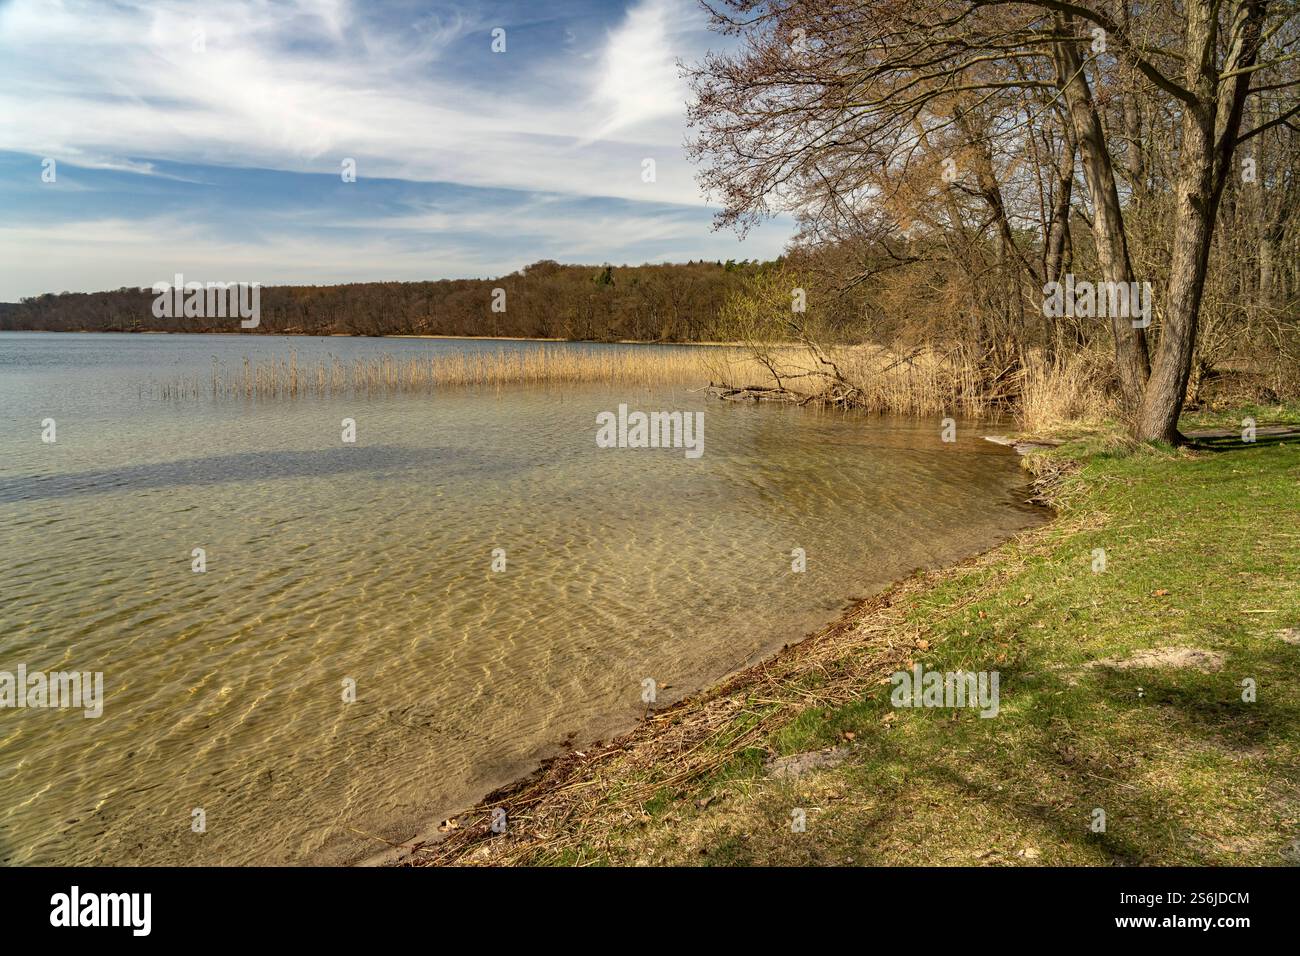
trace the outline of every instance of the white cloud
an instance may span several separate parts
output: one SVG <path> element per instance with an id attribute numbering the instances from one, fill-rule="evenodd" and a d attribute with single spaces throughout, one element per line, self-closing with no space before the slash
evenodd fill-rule
<path id="1" fill-rule="evenodd" d="M 262 244 L 247 243 L 236 237 L 214 236 L 208 228 L 170 217 L 157 217 L 149 220 L 109 219 L 30 227 L 0 227 L 0 260 L 25 262 L 22 281 L 34 291 L 84 291 L 131 287 L 147 287 L 180 272 L 202 281 L 236 281 L 274 284 L 427 279 L 433 276 L 501 274 L 520 267 L 505 255 L 491 261 L 470 253 L 454 241 L 430 239 L 416 247 L 380 235 L 362 243 L 342 242 L 300 234 L 268 235 Z M 33 247 L 55 251 L 55 255 L 32 258 Z"/>
<path id="2" fill-rule="evenodd" d="M 773 255 L 789 231 L 770 230 L 743 251 L 727 236 L 708 234 L 703 200 L 682 149 L 685 92 L 674 61 L 701 56 L 708 36 L 700 9 L 689 0 L 640 0 L 590 49 L 565 24 L 554 24 L 554 47 L 513 37 L 505 54 L 491 53 L 489 24 L 471 6 L 443 9 L 412 3 L 408 20 L 377 21 L 374 7 L 349 0 L 224 0 L 97 3 L 89 0 L 0 0 L 0 148 L 82 166 L 159 176 L 162 161 L 338 175 L 342 158 L 356 158 L 358 176 L 521 190 L 532 202 L 463 200 L 454 208 L 418 209 L 410 215 L 357 221 L 342 207 L 331 226 L 363 229 L 364 247 L 339 246 L 309 232 L 331 217 L 304 209 L 300 222 L 282 212 L 258 215 L 258 239 L 224 240 L 204 220 L 101 218 L 67 225 L 9 222 L 0 231 L 0 252 L 13 268 L 0 298 L 68 288 L 82 290 L 151 283 L 175 271 L 239 276 L 271 265 L 275 273 L 245 281 L 299 282 L 489 274 L 516 269 L 534 256 L 634 262 L 669 243 L 689 256 Z M 600 205 L 605 211 L 581 216 L 556 196 L 605 197 L 645 202 Z M 466 251 L 456 235 L 502 236 L 487 253 Z M 656 182 L 642 181 L 642 160 L 655 159 Z"/>
<path id="3" fill-rule="evenodd" d="M 725 233 L 702 238 L 699 222 L 686 215 L 665 215 L 648 210 L 621 215 L 557 210 L 554 201 L 541 197 L 520 208 L 455 210 L 418 209 L 409 214 L 353 221 L 301 216 L 259 223 L 253 240 L 245 229 L 214 229 L 211 223 L 173 214 L 139 219 L 112 217 L 55 223 L 0 225 L 0 261 L 24 264 L 4 279 L 12 288 L 0 288 L 0 299 L 14 299 L 47 291 L 93 291 L 123 287 L 146 287 L 180 272 L 196 280 L 259 282 L 263 284 L 320 284 L 351 281 L 406 280 L 503 275 L 543 257 L 593 264 L 773 255 L 777 249 L 741 251 Z M 642 252 L 665 242 L 681 249 L 681 253 Z M 475 243 L 459 238 L 466 234 L 479 237 Z M 481 241 L 496 235 L 501 241 Z"/>
<path id="4" fill-rule="evenodd" d="M 629 10 L 622 24 L 611 33 L 601 59 L 600 72 L 592 99 L 607 118 L 591 139 L 599 139 L 656 120 L 670 117 L 676 120 L 674 127 L 680 129 L 688 92 L 676 66 L 678 44 L 698 18 L 682 0 L 642 0 Z"/>
<path id="5" fill-rule="evenodd" d="M 681 113 L 684 95 L 673 65 L 674 41 L 697 16 L 678 0 L 648 0 L 630 11 L 599 58 L 568 54 L 558 47 L 552 60 L 534 64 L 540 83 L 528 82 L 532 64 L 505 63 L 505 57 L 524 57 L 516 45 L 503 55 L 490 52 L 486 27 L 458 17 L 366 28 L 344 0 L 275 5 L 249 0 L 217 0 L 195 7 L 174 3 L 128 6 L 20 0 L 0 8 L 0 57 L 11 63 L 0 93 L 0 148 L 58 157 L 90 154 L 265 167 L 293 171 L 333 171 L 343 156 L 357 157 L 363 174 L 701 205 L 703 201 L 681 149 Z M 482 45 L 480 72 L 509 68 L 520 72 L 520 82 L 504 93 L 459 74 L 440 62 L 453 43 Z M 658 162 L 657 182 L 641 183 L 640 163 L 648 155 Z M 567 101 L 542 93 L 557 83 L 573 92 Z M 194 52 L 194 31 L 201 27 L 205 52 Z M 593 108 L 600 133 L 592 138 Z M 603 139 L 617 130 L 623 141 Z"/>

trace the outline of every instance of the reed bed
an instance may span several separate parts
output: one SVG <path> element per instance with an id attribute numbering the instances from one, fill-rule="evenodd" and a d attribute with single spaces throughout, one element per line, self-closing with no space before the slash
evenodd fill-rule
<path id="1" fill-rule="evenodd" d="M 734 400 L 748 398 L 778 398 L 803 404 L 814 403 L 865 410 L 873 413 L 924 416 L 956 412 L 971 417 L 984 417 L 1003 411 L 1016 400 L 1016 369 L 992 370 L 961 355 L 945 354 L 923 347 L 903 353 L 870 344 L 823 349 L 792 346 L 759 350 L 766 362 L 762 363 L 751 357 L 744 363 L 750 375 L 757 369 L 758 379 L 736 388 L 732 383 L 723 396 Z"/>
<path id="2" fill-rule="evenodd" d="M 337 357 L 310 363 L 300 363 L 296 354 L 254 361 L 248 358 L 235 368 L 214 363 L 210 378 L 201 380 L 182 376 L 156 384 L 156 392 L 164 399 L 192 399 L 208 393 L 215 398 L 275 399 L 314 396 L 340 396 L 427 393 L 450 387 L 501 387 L 511 385 L 554 386 L 585 384 L 634 387 L 667 384 L 705 385 L 716 375 L 744 374 L 745 358 L 733 349 L 670 349 L 589 350 L 544 346 L 532 349 L 450 354 L 429 353 L 409 356 L 383 355 L 344 361 Z"/>
<path id="3" fill-rule="evenodd" d="M 778 387 L 788 401 L 825 403 L 877 413 L 922 416 L 954 413 L 974 418 L 989 418 L 1011 412 L 1024 430 L 1045 434 L 1078 423 L 1096 424 L 1118 417 L 1117 386 L 1113 365 L 1105 355 L 1084 351 L 1050 363 L 1037 351 L 1023 355 L 1018 363 L 995 369 L 959 349 L 942 352 L 926 345 L 903 352 L 873 345 L 856 345 L 820 350 L 795 347 L 765 350 L 766 367 L 749 357 L 742 365 L 748 375 L 757 370 L 765 388 Z M 743 388 L 736 397 L 747 397 Z"/>
<path id="4" fill-rule="evenodd" d="M 948 412 L 974 417 L 986 417 L 1004 409 L 1014 396 L 1014 384 L 1009 378 L 1010 371 L 990 374 L 989 369 L 961 355 L 942 354 L 931 349 L 919 349 L 902 355 L 888 349 L 864 345 L 847 351 L 842 364 L 845 376 L 855 386 L 854 404 L 873 412 L 914 415 L 936 415 Z"/>
<path id="5" fill-rule="evenodd" d="M 152 385 L 150 390 L 168 400 L 199 399 L 206 394 L 218 399 L 267 400 L 316 396 L 341 397 L 431 393 L 443 388 L 596 385 L 625 388 L 667 385 L 715 386 L 714 393 L 737 400 L 764 399 L 861 409 L 872 413 L 927 416 L 949 413 L 981 418 L 1012 411 L 1024 429 L 1045 432 L 1064 422 L 1101 420 L 1116 413 L 1103 358 L 1085 355 L 1048 366 L 1037 356 L 1026 356 L 1025 366 L 996 371 L 960 355 L 922 348 L 903 353 L 869 344 L 820 349 L 799 346 L 682 348 L 584 349 L 558 345 L 496 351 L 383 355 L 345 361 L 336 356 L 303 364 L 295 353 L 228 366 L 215 363 L 208 378 L 180 377 Z"/>
<path id="6" fill-rule="evenodd" d="M 1077 433 L 1080 427 L 1098 427 L 1109 420 L 1119 420 L 1123 415 L 1118 401 L 1119 387 L 1113 368 L 1107 358 L 1084 351 L 1056 363 L 1032 362 L 1018 374 L 1018 401 L 1015 408 L 1016 423 L 1024 430 L 1039 435 L 1050 435 L 1063 432 Z"/>

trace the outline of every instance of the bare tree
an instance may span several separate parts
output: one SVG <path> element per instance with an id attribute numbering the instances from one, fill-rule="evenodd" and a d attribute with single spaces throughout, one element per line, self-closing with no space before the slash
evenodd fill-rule
<path id="1" fill-rule="evenodd" d="M 1062 103 L 1069 129 L 1053 155 L 1038 154 L 1056 175 L 1056 199 L 1070 193 L 1076 153 L 1090 204 L 1090 237 L 1102 279 L 1115 284 L 1135 280 L 1117 167 L 1144 192 L 1147 160 L 1138 134 L 1143 115 L 1167 111 L 1178 119 L 1169 278 L 1154 361 L 1150 360 L 1145 331 L 1122 315 L 1110 318 L 1118 375 L 1138 438 L 1180 441 L 1177 425 L 1195 349 L 1198 314 L 1220 197 L 1239 144 L 1296 116 L 1296 5 L 1262 0 L 1159 0 L 1155 3 L 1044 0 L 725 0 L 710 8 L 717 29 L 741 38 L 736 52 L 712 54 L 687 72 L 695 94 L 690 110 L 693 155 L 704 164 L 700 180 L 724 205 L 717 222 L 743 230 L 775 210 L 793 209 L 837 227 L 874 219 L 866 210 L 890 204 L 883 182 L 933 158 L 935 144 L 972 145 L 1010 127 L 1041 130 Z M 1123 77 L 1134 101 L 1125 108 L 1120 146 L 1111 143 L 1094 92 L 1098 73 L 1110 71 Z M 1002 251 L 1027 265 L 1031 257 L 1017 253 L 1001 184 L 977 167 L 978 186 L 999 232 Z M 1044 220 L 1042 261 L 1058 273 L 1070 241 L 1067 218 L 1056 201 Z M 1258 123 L 1243 133 L 1242 118 L 1249 98 L 1259 98 Z M 963 121 L 978 111 L 995 115 L 982 132 Z M 895 216 L 894 240 L 908 230 Z"/>

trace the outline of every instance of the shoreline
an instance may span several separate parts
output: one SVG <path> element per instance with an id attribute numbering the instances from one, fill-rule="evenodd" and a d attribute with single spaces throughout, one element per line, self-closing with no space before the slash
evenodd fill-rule
<path id="1" fill-rule="evenodd" d="M 376 335 L 360 335 L 352 333 L 314 333 L 294 331 L 256 332 L 245 330 L 207 330 L 203 331 L 156 329 L 127 330 L 85 329 L 8 329 L 0 331 L 11 334 L 98 335 L 212 335 L 254 338 L 272 337 L 325 339 L 330 338 L 343 338 L 364 340 L 377 339 L 418 339 L 464 341 L 536 342 L 581 345 L 643 345 L 665 347 L 705 347 L 742 348 L 746 343 L 708 340 L 694 341 L 678 341 L 619 339 L 576 339 L 557 337 L 400 333 Z M 788 343 L 792 348 L 799 343 Z"/>
<path id="2" fill-rule="evenodd" d="M 588 782 L 596 765 L 628 753 L 635 760 L 649 746 L 665 743 L 673 731 L 737 695 L 745 696 L 779 673 L 786 679 L 810 672 L 822 663 L 821 652 L 836 649 L 870 618 L 886 614 L 902 597 L 985 562 L 1010 542 L 1053 529 L 1058 516 L 1050 504 L 1050 490 L 1056 476 L 1041 478 L 1026 470 L 1025 500 L 1046 515 L 1044 520 L 996 540 L 980 550 L 939 566 L 915 569 L 910 575 L 894 580 L 837 613 L 831 620 L 798 638 L 756 655 L 755 659 L 658 709 L 649 709 L 644 719 L 617 734 L 595 730 L 593 740 L 576 748 L 569 741 L 553 742 L 547 748 L 563 751 L 538 761 L 532 769 L 489 791 L 440 822 L 433 823 L 404 842 L 352 861 L 349 865 L 363 867 L 466 863 L 465 857 L 493 838 L 490 821 L 493 809 L 503 807 L 509 815 Z M 1027 451 L 1007 446 L 1008 454 L 1020 460 Z M 448 855 L 449 859 L 419 857 L 420 853 Z"/>
<path id="3" fill-rule="evenodd" d="M 1300 807 L 1292 781 L 1300 769 L 1299 694 L 1292 679 L 1300 646 L 1300 596 L 1293 588 L 1300 548 L 1292 528 L 1300 511 L 1300 406 L 1240 407 L 1188 417 L 1189 449 L 1134 442 L 1111 430 L 1075 434 L 1060 452 L 1036 451 L 1023 460 L 1038 500 L 1052 508 L 1052 519 L 959 562 L 902 579 L 802 641 L 652 714 L 622 735 L 564 755 L 461 812 L 451 830 L 392 849 L 381 862 L 397 865 L 941 866 L 1228 866 L 1294 864 L 1300 847 L 1293 834 Z M 894 700 L 893 675 L 919 665 L 931 673 L 1001 672 L 1000 707 L 992 716 L 938 701 L 914 710 Z M 1234 428 L 1244 413 L 1269 421 L 1253 443 Z M 1097 808 L 1116 811 L 1112 831 L 1096 828 Z M 489 826 L 497 807 L 508 813 L 503 833 Z"/>

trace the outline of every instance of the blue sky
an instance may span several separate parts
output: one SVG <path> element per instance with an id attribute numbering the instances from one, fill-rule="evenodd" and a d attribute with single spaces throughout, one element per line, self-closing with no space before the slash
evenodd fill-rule
<path id="1" fill-rule="evenodd" d="M 744 241 L 711 230 L 712 211 L 683 152 L 685 89 L 674 65 L 720 45 L 695 0 L 659 0 L 484 3 L 214 0 L 199 3 L 0 0 L 0 301 L 51 291 L 86 291 L 153 284 L 181 271 L 188 280 L 279 284 L 500 275 L 542 258 L 593 264 L 774 257 L 792 233 L 788 219 L 767 223 Z M 356 183 L 342 182 L 342 162 L 356 162 Z M 41 181 L 45 159 L 55 160 L 55 182 Z M 505 53 L 492 52 L 494 29 L 504 30 Z M 642 178 L 646 160 L 654 160 L 654 182 Z"/>

